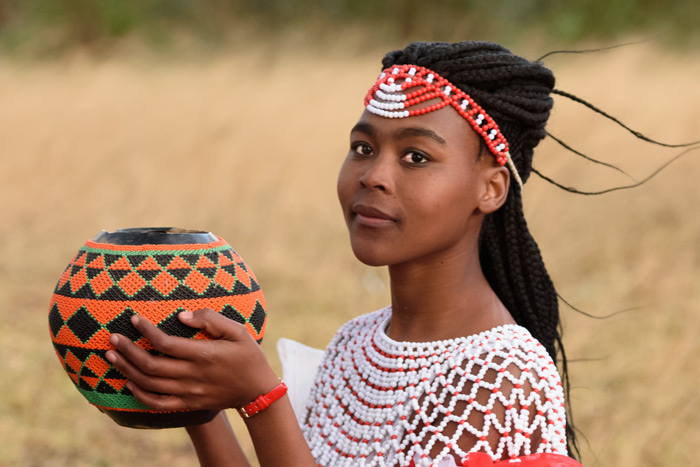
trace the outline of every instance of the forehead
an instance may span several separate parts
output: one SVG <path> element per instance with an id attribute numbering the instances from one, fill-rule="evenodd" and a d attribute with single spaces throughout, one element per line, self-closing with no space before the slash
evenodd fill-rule
<path id="1" fill-rule="evenodd" d="M 459 115 L 456 110 L 449 106 L 438 110 L 421 115 L 417 115 L 403 118 L 388 118 L 377 115 L 365 109 L 352 131 L 368 133 L 372 136 L 384 138 L 406 138 L 410 137 L 431 139 L 439 143 L 441 139 L 444 146 L 451 147 L 471 148 L 479 145 L 479 137 L 466 120 Z"/>

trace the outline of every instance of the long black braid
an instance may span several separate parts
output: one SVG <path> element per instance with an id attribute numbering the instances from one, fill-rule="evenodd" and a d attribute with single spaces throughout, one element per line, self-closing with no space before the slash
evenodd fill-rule
<path id="1" fill-rule="evenodd" d="M 509 143 L 511 157 L 524 183 L 532 171 L 533 148 L 546 136 L 545 128 L 553 103 L 551 96 L 555 81 L 553 73 L 540 64 L 517 56 L 500 45 L 484 42 L 432 43 L 416 42 L 399 51 L 390 52 L 383 60 L 384 69 L 396 64 L 413 64 L 431 69 L 471 96 L 497 123 Z M 483 271 L 490 285 L 517 322 L 528 329 L 531 333 L 546 349 L 552 358 L 561 362 L 563 379 L 568 403 L 568 374 L 565 354 L 562 346 L 557 293 L 543 262 L 539 248 L 529 232 L 523 213 L 521 191 L 517 183 L 512 183 L 505 203 L 500 209 L 485 217 L 480 236 L 480 259 Z M 569 411 L 567 413 L 567 442 L 570 454 L 579 453 Z"/>

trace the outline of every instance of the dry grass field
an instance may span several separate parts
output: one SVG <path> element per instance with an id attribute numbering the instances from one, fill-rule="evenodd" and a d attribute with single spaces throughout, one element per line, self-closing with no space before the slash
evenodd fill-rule
<path id="1" fill-rule="evenodd" d="M 389 300 L 385 272 L 360 265 L 351 254 L 335 197 L 335 176 L 346 151 L 348 131 L 361 111 L 363 94 L 377 75 L 381 50 L 358 56 L 270 53 L 253 50 L 197 60 L 156 60 L 142 55 L 96 60 L 77 55 L 42 63 L 0 61 L 0 446 L 0 466 L 190 466 L 196 462 L 184 430 L 140 431 L 121 428 L 86 403 L 60 368 L 50 342 L 47 321 L 49 296 L 63 268 L 82 243 L 102 229 L 166 225 L 209 230 L 227 239 L 252 266 L 266 293 L 270 317 L 264 349 L 278 369 L 274 342 L 283 335 L 322 348 L 339 325 L 351 317 L 381 307 Z M 700 457 L 700 262 L 700 150 L 681 158 L 644 186 L 596 197 L 571 195 L 533 176 L 525 190 L 526 215 L 560 293 L 578 307 L 596 316 L 629 310 L 605 320 L 590 319 L 562 306 L 572 378 L 572 402 L 586 466 L 644 467 L 694 465 Z M 551 57 L 546 61 L 558 76 L 558 87 L 590 100 L 647 135 L 670 143 L 700 140 L 700 53 L 675 54 L 649 46 L 633 46 L 605 53 Z M 678 152 L 643 143 L 595 114 L 558 98 L 550 131 L 584 152 L 617 164 L 639 180 Z M 543 142 L 535 167 L 565 184 L 592 191 L 631 182 L 624 175 L 585 162 L 550 141 Z M 244 446 L 251 445 L 235 414 L 231 415 Z"/>

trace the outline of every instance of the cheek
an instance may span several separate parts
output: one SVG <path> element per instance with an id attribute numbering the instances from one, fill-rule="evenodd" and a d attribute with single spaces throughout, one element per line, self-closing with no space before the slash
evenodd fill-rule
<path id="1" fill-rule="evenodd" d="M 430 236 L 440 231 L 444 235 L 449 235 L 449 231 L 455 230 L 461 232 L 467 225 L 472 214 L 476 208 L 476 196 L 473 190 L 465 180 L 457 178 L 453 180 L 444 180 L 440 183 L 430 184 L 426 189 L 410 193 L 410 203 L 417 215 L 413 220 L 422 225 L 421 231 Z"/>
<path id="2" fill-rule="evenodd" d="M 446 177 L 435 177 L 428 181 L 420 184 L 413 184 L 406 193 L 406 198 L 418 209 L 422 211 L 424 215 L 430 215 L 430 217 L 442 217 L 449 218 L 458 213 L 464 213 L 463 207 L 473 204 L 474 191 L 464 177 L 457 176 L 453 173 Z"/>
<path id="3" fill-rule="evenodd" d="M 352 193 L 352 188 L 354 184 L 355 177 L 348 165 L 346 161 L 341 167 L 337 181 L 337 195 L 341 205 L 341 207 L 345 208 L 351 197 Z"/>

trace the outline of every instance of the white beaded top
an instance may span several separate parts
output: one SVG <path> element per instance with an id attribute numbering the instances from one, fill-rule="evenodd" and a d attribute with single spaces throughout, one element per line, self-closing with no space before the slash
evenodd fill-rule
<path id="1" fill-rule="evenodd" d="M 437 465 L 451 456 L 459 463 L 470 452 L 486 452 L 496 461 L 536 453 L 566 454 L 564 397 L 560 379 L 555 365 L 541 344 L 522 326 L 504 325 L 472 336 L 433 342 L 397 342 L 384 333 L 392 313 L 390 307 L 353 319 L 340 329 L 327 348 L 309 397 L 303 431 L 317 463 L 322 466 L 409 466 L 412 460 L 418 465 Z"/>

